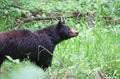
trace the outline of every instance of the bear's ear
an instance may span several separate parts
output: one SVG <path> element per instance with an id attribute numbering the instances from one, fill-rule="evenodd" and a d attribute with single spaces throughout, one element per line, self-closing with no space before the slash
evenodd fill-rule
<path id="1" fill-rule="evenodd" d="M 62 27 L 64 23 L 65 25 L 65 21 L 61 22 L 63 21 L 60 20 L 57 25 L 57 29 L 63 28 Z"/>

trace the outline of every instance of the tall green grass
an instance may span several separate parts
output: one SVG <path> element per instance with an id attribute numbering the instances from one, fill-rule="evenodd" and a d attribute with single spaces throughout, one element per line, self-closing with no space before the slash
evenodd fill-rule
<path id="1" fill-rule="evenodd" d="M 103 26 L 96 26 L 96 28 L 85 28 L 83 27 L 87 27 L 84 25 L 83 26 L 79 26 L 75 27 L 79 30 L 79 28 L 83 28 L 83 29 L 78 36 L 67 41 L 62 42 L 62 43 L 57 46 L 55 51 L 55 55 L 59 57 L 62 62 L 64 62 L 64 64 L 59 62 L 56 58 L 53 58 L 53 63 L 52 67 L 54 68 L 53 71 L 56 70 L 56 66 L 57 68 L 58 66 L 57 71 L 59 71 L 67 67 L 66 66 L 73 72 L 71 73 L 70 71 L 69 76 L 70 74 L 74 73 L 74 74 L 77 78 L 78 79 L 91 79 L 97 76 L 98 75 L 98 71 L 101 71 L 104 75 L 104 76 L 108 78 L 113 79 L 113 78 L 118 79 L 120 74 L 119 72 L 120 68 L 119 66 L 120 58 L 119 59 L 120 55 L 120 39 L 120 25 L 117 25 L 113 27 L 111 25 L 109 26 L 105 26 L 108 28 L 103 28 Z M 62 77 L 59 75 L 57 77 L 59 76 Z M 59 74 L 59 72 L 57 73 Z"/>
<path id="2" fill-rule="evenodd" d="M 104 18 L 103 20 L 103 16 L 112 16 L 114 20 L 119 20 L 120 15 L 119 13 L 119 9 L 120 5 L 119 0 L 68 0 L 66 1 L 62 0 L 54 0 L 56 1 L 48 0 L 32 0 L 28 1 L 24 0 L 18 1 L 16 2 L 24 8 L 24 10 L 18 9 L 11 7 L 7 6 L 7 3 L 11 4 L 15 1 L 9 0 L 1 0 L 6 3 L 5 4 L 5 5 L 0 3 L 0 18 L 0 30 L 1 32 L 13 29 L 17 29 L 24 28 L 29 29 L 33 31 L 33 30 L 45 27 L 55 23 L 57 23 L 58 22 L 54 20 L 48 21 L 37 21 L 39 22 L 34 21 L 29 23 L 24 24 L 19 27 L 14 27 L 13 25 L 16 19 L 17 16 L 20 19 L 21 14 L 29 10 L 35 11 L 40 10 L 41 10 L 46 13 L 50 13 L 59 12 L 66 14 L 71 13 L 76 10 L 80 10 L 82 12 L 86 12 L 86 11 L 90 12 L 94 12 L 96 13 L 95 22 L 95 27 L 90 27 L 84 18 L 83 16 L 82 20 L 76 19 L 67 19 L 66 22 L 70 27 L 75 29 L 79 31 L 79 35 L 78 36 L 62 42 L 58 45 L 56 47 L 54 53 L 53 61 L 52 65 L 45 74 L 46 74 L 45 78 L 48 79 L 53 79 L 57 78 L 58 79 L 70 79 L 74 78 L 79 79 L 95 79 L 93 78 L 100 79 L 99 72 L 109 79 L 119 79 L 120 77 L 120 28 L 120 24 L 106 24 Z M 14 63 L 5 64 L 1 68 L 6 72 L 0 72 L 3 74 L 7 73 L 9 74 L 11 70 L 11 64 L 12 64 L 13 68 L 17 66 L 14 66 Z M 10 28 L 8 26 L 9 24 L 13 24 Z M 20 65 L 21 69 L 22 65 Z"/>

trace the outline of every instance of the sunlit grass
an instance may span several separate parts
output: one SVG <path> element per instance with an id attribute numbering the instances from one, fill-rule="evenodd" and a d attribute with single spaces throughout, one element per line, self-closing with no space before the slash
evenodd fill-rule
<path id="1" fill-rule="evenodd" d="M 47 72 L 46 70 L 46 79 L 56 79 L 54 78 L 61 79 L 70 79 L 74 78 L 81 79 L 91 79 L 96 78 L 96 79 L 100 78 L 98 72 L 99 70 L 106 78 L 111 79 L 119 79 L 120 77 L 120 24 L 116 25 L 112 24 L 113 25 L 106 24 L 104 18 L 103 20 L 103 16 L 112 16 L 114 20 L 119 19 L 120 15 L 119 10 L 120 5 L 119 0 L 111 0 L 113 1 L 107 0 L 73 0 L 65 0 L 67 1 L 61 0 L 56 0 L 52 1 L 48 0 L 31 0 L 30 1 L 22 0 L 17 3 L 27 10 L 23 10 L 14 8 L 9 8 L 8 6 L 4 6 L 2 3 L 0 6 L 0 30 L 1 32 L 13 29 L 17 29 L 22 28 L 29 29 L 33 31 L 36 29 L 42 28 L 50 25 L 58 22 L 54 20 L 48 21 L 41 21 L 35 22 L 35 21 L 21 25 L 20 27 L 16 27 L 12 26 L 12 28 L 8 28 L 11 23 L 13 26 L 16 19 L 16 17 L 20 18 L 21 14 L 29 10 L 35 11 L 40 10 L 41 10 L 46 13 L 58 12 L 67 14 L 71 13 L 76 10 L 80 10 L 82 12 L 94 12 L 96 13 L 95 22 L 95 27 L 91 28 L 88 24 L 84 19 L 84 16 L 81 20 L 74 18 L 76 19 L 66 19 L 66 22 L 70 27 L 75 29 L 79 31 L 79 35 L 78 36 L 62 42 L 58 45 L 56 47 L 54 52 L 53 63 L 51 67 L 50 66 Z M 2 66 L 2 69 L 4 69 L 4 71 L 0 72 L 1 75 L 1 73 L 5 75 L 7 73 L 8 75 L 11 71 L 11 67 L 19 68 L 18 66 L 23 67 L 24 68 L 23 64 L 17 65 L 14 63 L 9 63 L 5 62 L 7 63 Z M 14 1 L 9 1 L 5 0 L 10 4 Z M 9 9 L 3 9 L 7 7 Z M 17 70 L 12 69 L 15 71 Z M 30 65 L 29 62 L 28 65 Z"/>
<path id="2" fill-rule="evenodd" d="M 107 28 L 96 27 L 93 31 L 88 31 L 92 28 L 82 31 L 77 37 L 64 42 L 58 45 L 55 51 L 55 56 L 56 54 L 63 63 L 61 63 L 54 57 L 53 65 L 52 67 L 56 69 L 56 67 L 62 68 L 60 69 L 66 68 L 66 64 L 68 67 L 69 68 L 73 68 L 71 69 L 72 73 L 74 73 L 77 78 L 83 78 L 87 79 L 95 77 L 97 74 L 98 76 L 98 71 L 100 71 L 104 73 L 106 77 L 111 78 L 113 77 L 113 73 L 117 70 L 118 71 L 120 67 L 119 66 L 120 64 L 117 62 L 120 62 L 120 56 L 119 51 L 120 51 L 119 47 L 120 47 L 119 43 L 120 41 L 117 39 L 120 39 L 120 36 L 118 34 L 120 33 L 119 24 L 118 26 L 114 26 L 114 28 L 110 26 Z M 120 75 L 120 73 L 117 72 L 115 73 Z M 114 76 L 116 78 L 118 78 L 118 76 Z M 105 73 L 109 73 L 109 75 L 107 74 Z M 115 28 L 116 30 L 116 31 L 114 30 Z M 113 69 L 108 69 L 111 68 Z M 116 33 L 117 31 L 117 35 Z"/>

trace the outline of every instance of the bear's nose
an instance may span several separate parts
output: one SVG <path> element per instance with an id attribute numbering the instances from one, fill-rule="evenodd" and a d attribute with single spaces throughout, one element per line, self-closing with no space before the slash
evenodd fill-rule
<path id="1" fill-rule="evenodd" d="M 76 31 L 76 35 L 80 34 L 78 33 L 80 32 Z"/>
<path id="2" fill-rule="evenodd" d="M 78 31 L 71 29 L 71 37 L 77 36 L 79 33 Z"/>

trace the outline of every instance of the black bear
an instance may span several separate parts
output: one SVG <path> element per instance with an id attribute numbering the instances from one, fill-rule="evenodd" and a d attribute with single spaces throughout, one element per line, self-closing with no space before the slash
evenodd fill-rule
<path id="1" fill-rule="evenodd" d="M 18 30 L 14 30 L 9 32 L 3 33 L 0 34 L 0 66 L 2 63 L 6 58 L 6 56 L 9 56 L 13 58 L 14 59 L 20 59 L 21 61 L 25 59 L 25 58 L 29 58 L 28 59 L 44 69 L 51 65 L 52 59 L 52 55 L 50 53 L 54 54 L 53 53 L 54 49 L 56 45 L 62 41 L 78 35 L 78 32 L 70 28 L 66 25 L 64 21 L 59 21 L 58 24 L 52 25 L 48 27 L 34 31 L 35 32 L 30 32 L 32 31 L 24 29 Z"/>

